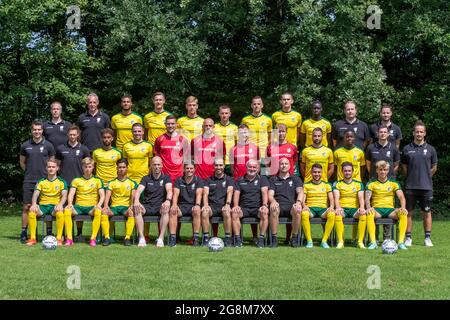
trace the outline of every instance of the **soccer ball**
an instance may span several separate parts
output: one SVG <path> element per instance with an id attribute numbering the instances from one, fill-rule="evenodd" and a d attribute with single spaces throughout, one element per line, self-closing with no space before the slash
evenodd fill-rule
<path id="1" fill-rule="evenodd" d="M 393 254 L 397 251 L 398 247 L 396 242 L 393 240 L 385 240 L 382 244 L 382 246 L 381 246 L 383 254 Z"/>
<path id="2" fill-rule="evenodd" d="M 222 239 L 217 237 L 212 237 L 208 242 L 208 247 L 209 251 L 215 252 L 222 251 L 224 247 L 224 243 Z"/>
<path id="3" fill-rule="evenodd" d="M 57 245 L 57 241 L 56 237 L 50 235 L 43 237 L 42 243 L 43 249 L 48 250 L 52 250 L 56 249 Z"/>

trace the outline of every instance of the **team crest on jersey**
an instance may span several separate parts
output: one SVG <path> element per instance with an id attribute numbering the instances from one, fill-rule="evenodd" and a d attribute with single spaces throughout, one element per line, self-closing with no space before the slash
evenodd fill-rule
<path id="1" fill-rule="evenodd" d="M 295 122 L 295 117 L 292 117 L 291 120 L 293 122 Z"/>
<path id="2" fill-rule="evenodd" d="M 92 182 L 90 185 L 91 188 L 94 188 L 95 186 L 94 182 L 93 184 Z"/>
<path id="3" fill-rule="evenodd" d="M 249 149 L 248 153 L 249 152 L 250 155 L 253 151 L 252 150 L 252 149 Z"/>
<path id="4" fill-rule="evenodd" d="M 392 189 L 393 188 L 389 187 L 388 186 L 387 191 L 391 191 Z"/>
<path id="5" fill-rule="evenodd" d="M 323 151 L 322 156 L 325 157 L 326 155 L 325 151 L 324 153 Z"/>
<path id="6" fill-rule="evenodd" d="M 321 191 L 324 192 L 326 191 L 325 188 L 322 188 Z"/>
<path id="7" fill-rule="evenodd" d="M 59 186 L 55 186 L 54 190 L 55 188 L 55 191 L 57 191 L 59 190 Z"/>
<path id="8" fill-rule="evenodd" d="M 192 184 L 191 189 L 194 190 L 195 188 L 195 184 L 196 183 Z"/>
<path id="9" fill-rule="evenodd" d="M 293 182 L 291 181 L 289 181 L 289 187 L 292 187 L 293 186 Z"/>
<path id="10" fill-rule="evenodd" d="M 113 155 L 111 157 L 112 160 L 115 160 L 116 157 Z"/>
<path id="11" fill-rule="evenodd" d="M 425 156 L 427 153 L 427 149 L 426 150 L 425 148 L 423 152 Z"/>
<path id="12" fill-rule="evenodd" d="M 357 191 L 356 188 L 353 188 L 352 191 L 355 192 Z"/>
<path id="13" fill-rule="evenodd" d="M 354 128 L 354 132 L 357 133 L 357 129 L 359 128 L 355 127 Z"/>
<path id="14" fill-rule="evenodd" d="M 135 122 L 133 119 L 129 122 L 132 124 L 136 123 Z"/>
<path id="15" fill-rule="evenodd" d="M 96 123 L 100 123 L 101 119 L 100 117 L 97 117 L 96 121 L 98 122 Z"/>
<path id="16" fill-rule="evenodd" d="M 63 126 L 60 126 L 60 131 L 63 132 L 64 128 Z"/>
<path id="17" fill-rule="evenodd" d="M 353 158 L 356 162 L 357 159 L 357 155 L 354 155 Z"/>
<path id="18" fill-rule="evenodd" d="M 390 135 L 393 136 L 394 132 L 395 131 L 391 129 L 390 131 Z"/>
<path id="19" fill-rule="evenodd" d="M 265 122 L 261 122 L 261 127 L 263 127 L 267 124 Z"/>
<path id="20" fill-rule="evenodd" d="M 144 152 L 145 150 L 145 148 L 143 146 L 141 149 L 141 152 Z"/>
<path id="21" fill-rule="evenodd" d="M 226 185 L 226 181 L 223 181 L 222 183 L 222 187 L 225 187 Z"/>
<path id="22" fill-rule="evenodd" d="M 76 156 L 79 156 L 80 152 L 80 150 L 76 150 Z"/>
<path id="23" fill-rule="evenodd" d="M 160 186 L 163 186 L 163 180 L 160 181 Z"/>
<path id="24" fill-rule="evenodd" d="M 387 151 L 386 156 L 389 157 L 390 157 L 391 152 L 389 151 Z"/>
<path id="25" fill-rule="evenodd" d="M 130 185 L 126 186 L 126 190 L 130 190 L 130 186 L 128 186 Z"/>
<path id="26" fill-rule="evenodd" d="M 287 152 L 290 153 L 291 151 L 290 147 L 289 149 L 288 147 Z"/>
<path id="27" fill-rule="evenodd" d="M 255 180 L 254 183 L 255 186 L 259 185 L 258 184 L 258 180 Z"/>
<path id="28" fill-rule="evenodd" d="M 44 150 L 44 147 L 42 145 L 40 148 L 40 149 L 41 154 Z"/>
<path id="29" fill-rule="evenodd" d="M 180 143 L 179 141 L 176 141 L 176 145 L 177 147 L 181 144 Z"/>

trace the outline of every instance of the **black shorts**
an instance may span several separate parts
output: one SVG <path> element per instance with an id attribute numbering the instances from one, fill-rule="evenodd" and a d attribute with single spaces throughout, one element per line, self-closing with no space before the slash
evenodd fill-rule
<path id="1" fill-rule="evenodd" d="M 249 217 L 260 218 L 260 216 L 259 207 L 251 208 L 246 207 L 248 208 L 241 207 L 241 209 L 243 213 L 243 217 Z"/>
<path id="2" fill-rule="evenodd" d="M 160 212 L 161 206 L 152 206 L 147 204 L 143 204 L 145 210 L 145 214 L 143 215 L 150 216 L 159 216 L 160 214 Z"/>
<path id="3" fill-rule="evenodd" d="M 411 189 L 409 190 L 405 190 L 406 206 L 406 210 L 410 211 L 414 210 L 417 200 L 419 203 L 420 209 L 425 212 L 430 212 L 431 210 L 432 203 L 433 197 L 433 191 L 431 190 L 421 190 Z"/>
<path id="4" fill-rule="evenodd" d="M 191 205 L 186 204 L 182 205 L 179 205 L 179 208 L 182 214 L 182 216 L 185 216 L 192 217 L 192 208 L 195 206 Z"/>
<path id="5" fill-rule="evenodd" d="M 23 204 L 31 204 L 32 202 L 32 196 L 37 182 L 23 182 Z"/>
<path id="6" fill-rule="evenodd" d="M 222 207 L 224 206 L 214 206 L 210 205 L 212 212 L 212 216 L 215 217 L 222 217 Z"/>
<path id="7" fill-rule="evenodd" d="M 279 217 L 289 217 L 293 216 L 291 214 L 292 204 L 291 206 L 287 205 L 280 204 L 280 212 Z"/>

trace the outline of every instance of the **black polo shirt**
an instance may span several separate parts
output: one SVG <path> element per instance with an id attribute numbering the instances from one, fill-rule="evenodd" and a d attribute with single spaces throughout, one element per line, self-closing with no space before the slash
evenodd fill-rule
<path id="1" fill-rule="evenodd" d="M 184 176 L 175 180 L 174 188 L 179 188 L 180 192 L 178 200 L 178 205 L 195 205 L 196 192 L 198 188 L 199 189 L 203 188 L 203 181 L 195 175 L 190 183 L 186 183 Z"/>
<path id="2" fill-rule="evenodd" d="M 405 189 L 427 190 L 432 191 L 433 189 L 433 185 L 431 173 L 431 169 L 433 165 L 437 164 L 438 160 L 436 151 L 434 147 L 427 143 L 421 145 L 417 145 L 413 142 L 404 147 L 402 152 L 401 163 L 407 165 L 407 174 L 405 186 Z"/>
<path id="3" fill-rule="evenodd" d="M 236 190 L 240 191 L 239 206 L 247 208 L 257 208 L 261 207 L 262 203 L 262 199 L 261 190 L 264 187 L 269 187 L 269 182 L 266 176 L 261 176 L 257 175 L 253 180 L 249 180 L 245 175 L 239 178 L 236 183 Z"/>
<path id="4" fill-rule="evenodd" d="M 270 178 L 270 184 L 269 189 L 274 191 L 274 197 L 277 202 L 282 206 L 292 206 L 296 202 L 297 198 L 297 194 L 296 189 L 300 187 L 303 187 L 303 183 L 299 177 L 295 175 L 289 175 L 286 179 L 282 178 L 277 175 Z"/>
<path id="5" fill-rule="evenodd" d="M 44 124 L 44 135 L 47 140 L 48 141 L 52 143 L 55 149 L 60 145 L 65 144 L 68 138 L 67 133 L 71 125 L 71 123 L 67 121 L 64 120 L 56 124 L 54 123 L 50 120 L 51 121 L 46 121 Z"/>
<path id="6" fill-rule="evenodd" d="M 389 131 L 388 141 L 395 143 L 396 140 L 399 139 L 401 140 L 403 138 L 402 136 L 402 132 L 399 126 L 391 122 L 390 126 L 388 126 L 388 133 Z M 370 135 L 374 142 L 378 141 L 378 130 L 381 125 L 381 121 L 378 121 L 370 126 Z"/>
<path id="7" fill-rule="evenodd" d="M 226 203 L 227 190 L 230 186 L 234 187 L 234 181 L 232 177 L 225 175 L 221 178 L 217 178 L 214 174 L 213 176 L 208 178 L 204 180 L 204 188 L 208 188 L 209 191 L 208 196 L 208 201 L 210 206 L 217 207 L 223 207 Z"/>
<path id="8" fill-rule="evenodd" d="M 98 111 L 94 117 L 87 111 L 80 115 L 76 123 L 80 128 L 82 132 L 81 137 L 81 143 L 88 147 L 89 151 L 91 152 L 96 149 L 102 147 L 103 143 L 102 144 L 101 130 L 110 127 L 110 118 L 105 112 Z"/>
<path id="9" fill-rule="evenodd" d="M 87 157 L 90 157 L 90 153 L 87 147 L 78 142 L 75 146 L 71 147 L 67 142 L 56 147 L 56 159 L 61 160 L 60 171 L 60 176 L 70 185 L 72 181 L 75 177 L 79 177 L 83 175 L 81 160 Z"/>
<path id="10" fill-rule="evenodd" d="M 144 198 L 142 202 L 144 204 L 149 205 L 153 207 L 160 207 L 164 201 L 166 201 L 167 194 L 166 189 L 166 184 L 172 183 L 170 177 L 164 174 L 160 174 L 159 178 L 155 178 L 151 173 L 142 178 L 140 184 L 145 187 L 143 192 Z"/>
<path id="11" fill-rule="evenodd" d="M 378 142 L 370 144 L 367 148 L 365 155 L 367 160 L 371 162 L 370 178 L 376 178 L 376 162 L 383 160 L 388 162 L 390 164 L 389 175 L 390 179 L 395 177 L 394 172 L 394 163 L 399 162 L 400 160 L 400 154 L 399 150 L 395 147 L 395 142 L 388 142 L 384 147 Z"/>
<path id="12" fill-rule="evenodd" d="M 361 149 L 363 149 L 365 141 L 370 139 L 370 134 L 369 129 L 366 123 L 358 119 L 351 124 L 345 120 L 339 120 L 334 124 L 333 129 L 332 138 L 336 140 L 338 145 L 334 146 L 335 150 L 344 145 L 344 133 L 348 130 L 353 130 L 355 133 L 355 140 L 354 144 Z"/>
<path id="13" fill-rule="evenodd" d="M 26 167 L 24 175 L 24 182 L 36 182 L 43 177 L 47 176 L 46 163 L 49 158 L 55 155 L 55 150 L 52 144 L 43 137 L 40 143 L 35 143 L 33 139 L 29 139 L 21 145 L 20 155 L 25 156 L 26 158 Z"/>

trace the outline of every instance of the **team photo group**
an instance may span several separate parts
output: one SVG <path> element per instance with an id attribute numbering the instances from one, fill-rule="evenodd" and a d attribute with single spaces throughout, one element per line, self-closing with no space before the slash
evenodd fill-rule
<path id="1" fill-rule="evenodd" d="M 412 247 L 412 217 L 415 210 L 422 214 L 424 230 L 423 245 L 433 247 L 431 239 L 433 187 L 432 178 L 437 169 L 437 156 L 435 148 L 426 142 L 426 125 L 419 120 L 403 135 L 400 127 L 392 122 L 394 108 L 386 104 L 380 105 L 378 121 L 369 125 L 359 118 L 357 104 L 350 100 L 343 103 L 343 118 L 333 123 L 328 122 L 321 101 L 314 101 L 310 107 L 311 118 L 305 119 L 294 107 L 294 96 L 286 91 L 279 97 L 280 109 L 269 116 L 263 113 L 264 107 L 263 99 L 256 95 L 249 103 L 249 113 L 237 125 L 231 122 L 232 106 L 224 104 L 206 112 L 210 117 L 203 118 L 198 115 L 199 101 L 192 95 L 185 99 L 186 115 L 177 117 L 165 108 L 166 96 L 160 91 L 152 95 L 153 110 L 142 116 L 133 111 L 132 95 L 123 95 L 120 100 L 121 112 L 111 117 L 100 109 L 99 97 L 93 92 L 86 97 L 87 110 L 71 122 L 63 118 L 63 105 L 55 100 L 50 106 L 51 119 L 47 121 L 34 120 L 31 125 L 31 138 L 23 143 L 20 150 L 20 165 L 24 172 L 21 241 L 30 246 L 37 245 L 37 221 L 44 215 L 52 215 L 56 222 L 57 246 L 71 246 L 76 242 L 84 243 L 83 221 L 76 221 L 75 216 L 86 215 L 92 217 L 92 230 L 87 242 L 93 247 L 100 243 L 106 247 L 114 241 L 114 216 L 125 216 L 125 232 L 124 245 L 131 247 L 135 228 L 138 236 L 137 247 L 143 247 L 153 242 L 149 236 L 150 223 L 145 221 L 145 215 L 158 217 L 158 234 L 154 243 L 156 247 L 175 247 L 180 240 L 180 217 L 190 217 L 192 222 L 192 238 L 187 242 L 193 246 L 207 246 L 211 236 L 218 237 L 218 224 L 210 222 L 212 217 L 222 217 L 225 247 L 243 247 L 241 220 L 256 217 L 258 224 L 251 224 L 254 245 L 260 248 L 279 246 L 278 233 L 280 218 L 288 218 L 286 229 L 286 243 L 295 248 L 303 245 L 307 248 L 314 247 L 313 237 L 320 238 L 318 246 L 330 249 L 330 238 L 336 236 L 336 249 L 344 248 L 344 218 L 353 218 L 351 244 L 359 248 L 376 249 L 378 245 L 377 219 L 390 218 L 398 225 L 398 249 Z M 323 230 L 321 234 L 312 234 L 311 218 L 322 218 Z M 383 240 L 390 237 L 390 226 L 383 226 Z M 47 235 L 53 234 L 51 220 L 47 225 Z M 401 173 L 405 179 L 402 185 L 395 179 Z"/>

